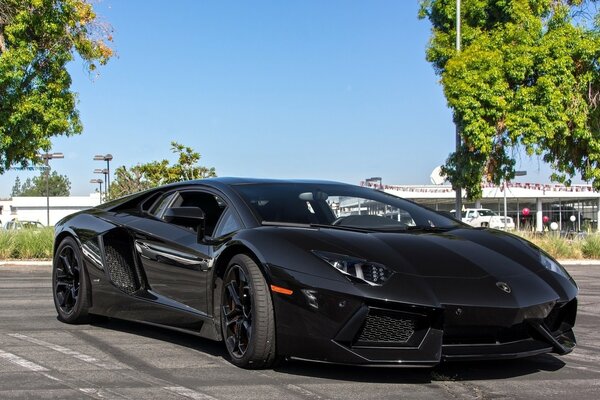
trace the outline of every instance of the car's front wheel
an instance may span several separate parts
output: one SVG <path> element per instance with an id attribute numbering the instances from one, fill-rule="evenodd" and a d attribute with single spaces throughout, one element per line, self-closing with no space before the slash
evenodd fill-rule
<path id="1" fill-rule="evenodd" d="M 83 261 L 82 254 L 76 241 L 70 237 L 66 237 L 59 245 L 54 256 L 53 263 L 53 291 L 54 303 L 60 320 L 69 323 L 80 323 L 88 321 L 87 283 Z"/>
<path id="2" fill-rule="evenodd" d="M 242 368 L 268 368 L 272 366 L 276 359 L 275 326 L 273 306 L 268 286 L 259 268 L 252 258 L 243 254 L 233 256 L 224 275 L 221 296 L 221 323 L 223 338 L 232 363 Z"/>

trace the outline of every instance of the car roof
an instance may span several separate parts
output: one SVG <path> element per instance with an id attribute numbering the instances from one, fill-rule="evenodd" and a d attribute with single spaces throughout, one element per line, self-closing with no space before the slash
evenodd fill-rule
<path id="1" fill-rule="evenodd" d="M 218 177 L 216 178 L 209 178 L 184 182 L 180 182 L 180 184 L 195 184 L 210 185 L 212 184 L 216 186 L 220 184 L 231 185 L 263 184 L 283 184 L 287 183 L 310 184 L 325 184 L 346 185 L 350 184 L 334 181 L 303 179 L 282 179 L 260 178 L 232 177 Z"/>

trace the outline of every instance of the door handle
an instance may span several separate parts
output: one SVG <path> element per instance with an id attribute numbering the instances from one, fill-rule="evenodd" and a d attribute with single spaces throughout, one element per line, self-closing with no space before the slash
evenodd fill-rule
<path id="1" fill-rule="evenodd" d="M 192 254 L 179 251 L 163 246 L 138 240 L 135 240 L 135 247 L 140 256 L 147 259 L 159 262 L 167 260 L 176 265 L 179 266 L 190 269 L 198 269 L 202 271 L 206 271 L 210 269 L 211 264 L 205 259 L 199 257 Z"/>

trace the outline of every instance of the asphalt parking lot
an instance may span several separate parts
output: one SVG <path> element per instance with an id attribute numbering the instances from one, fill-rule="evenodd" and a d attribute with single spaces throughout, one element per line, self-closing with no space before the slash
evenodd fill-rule
<path id="1" fill-rule="evenodd" d="M 536 399 L 567 398 L 580 400 L 600 398 L 600 265 L 575 265 L 567 267 L 580 285 L 579 310 L 576 332 L 579 347 L 565 358 L 546 355 L 513 361 L 445 364 L 433 369 L 367 368 L 336 366 L 295 361 L 286 363 L 274 370 L 250 371 L 237 368 L 227 362 L 221 344 L 189 335 L 118 320 L 111 320 L 91 325 L 67 325 L 57 321 L 51 295 L 50 266 L 0 266 L 0 399 L 203 399 L 396 399 L 400 398 L 445 399 L 487 399 L 518 398 Z"/>

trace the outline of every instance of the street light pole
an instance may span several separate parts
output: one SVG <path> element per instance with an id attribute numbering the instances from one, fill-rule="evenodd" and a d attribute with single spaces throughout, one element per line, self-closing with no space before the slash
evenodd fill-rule
<path id="1" fill-rule="evenodd" d="M 461 50 L 461 11 L 460 13 L 461 5 L 461 0 L 456 0 L 456 47 L 457 55 Z M 456 192 L 455 207 L 455 215 L 457 219 L 462 220 L 462 188 L 460 187 L 455 188 Z M 455 134 L 456 150 L 457 154 L 460 150 L 461 144 L 461 138 L 459 126 L 456 121 Z"/>
<path id="2" fill-rule="evenodd" d="M 104 155 L 95 155 L 93 159 L 99 161 L 106 161 L 107 169 L 106 167 L 107 173 L 105 179 L 106 183 L 105 188 L 106 197 L 110 199 L 110 162 L 113 158 L 112 154 L 108 154 Z"/>
<path id="3" fill-rule="evenodd" d="M 38 155 L 44 162 L 45 167 L 46 183 L 46 200 L 47 222 L 47 226 L 50 226 L 50 215 L 49 194 L 49 169 L 50 171 L 49 162 L 50 159 L 60 159 L 64 158 L 63 153 L 50 153 L 46 152 Z"/>
<path id="4" fill-rule="evenodd" d="M 104 182 L 107 182 L 107 184 L 105 187 L 105 199 L 108 199 L 108 195 L 107 191 L 108 187 L 108 178 L 109 170 L 106 168 L 102 169 L 94 169 L 94 173 L 103 174 L 104 176 Z"/>
<path id="5" fill-rule="evenodd" d="M 101 179 L 92 179 L 91 178 L 90 183 L 98 183 L 99 185 L 99 189 L 100 203 L 102 203 L 102 186 L 103 180 Z"/>

